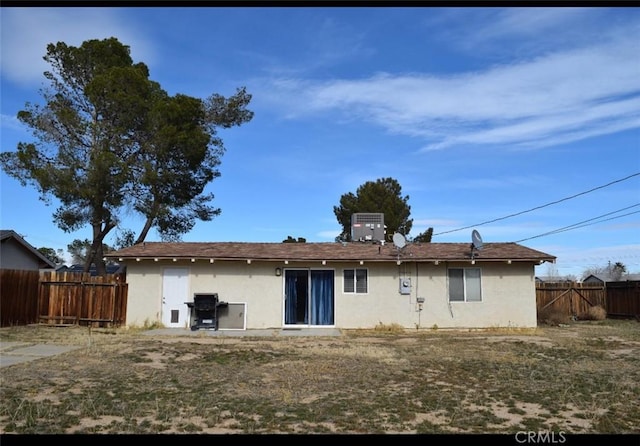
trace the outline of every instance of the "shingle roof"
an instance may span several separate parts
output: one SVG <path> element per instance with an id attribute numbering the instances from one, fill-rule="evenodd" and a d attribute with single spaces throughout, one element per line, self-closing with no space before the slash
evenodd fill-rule
<path id="1" fill-rule="evenodd" d="M 540 282 L 556 283 L 567 282 L 571 282 L 575 281 L 574 279 L 566 277 L 567 276 L 556 276 L 550 275 L 552 276 L 536 276 L 535 279 Z"/>
<path id="2" fill-rule="evenodd" d="M 363 242 L 340 243 L 336 242 L 304 243 L 266 243 L 244 242 L 144 242 L 139 244 L 110 253 L 106 257 L 127 259 L 138 258 L 156 258 L 240 260 L 295 261 L 315 260 L 338 261 L 396 261 L 399 255 L 401 260 L 418 261 L 444 261 L 467 260 L 471 259 L 471 243 L 409 243 L 400 251 L 392 244 L 379 244 Z M 496 261 L 525 261 L 530 262 L 555 261 L 556 257 L 515 243 L 484 243 L 482 249 L 473 253 L 476 260 Z"/>
<path id="3" fill-rule="evenodd" d="M 583 282 L 587 281 L 594 281 L 591 279 L 596 279 L 597 281 L 606 282 L 631 281 L 640 281 L 640 274 L 622 274 L 618 277 L 610 275 L 606 273 L 600 274 L 591 274 L 582 279 Z"/>
<path id="4" fill-rule="evenodd" d="M 61 271 L 75 273 L 80 273 L 84 272 L 84 265 L 79 264 L 75 264 L 70 266 L 62 265 L 57 268 L 57 271 Z M 108 274 L 117 274 L 126 270 L 126 268 L 122 265 L 117 264 L 113 265 L 105 265 L 107 275 Z M 90 276 L 97 276 L 97 270 L 96 265 L 92 264 L 89 270 Z"/>

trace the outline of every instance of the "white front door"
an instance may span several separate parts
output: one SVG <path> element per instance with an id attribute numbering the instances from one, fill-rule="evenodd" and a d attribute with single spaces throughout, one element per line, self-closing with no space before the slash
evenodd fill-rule
<path id="1" fill-rule="evenodd" d="M 189 301 L 188 296 L 188 288 L 189 290 L 188 278 L 189 268 L 166 268 L 163 272 L 162 309 L 162 322 L 164 326 L 172 328 L 177 327 L 186 328 L 188 325 L 189 309 L 185 302 Z"/>

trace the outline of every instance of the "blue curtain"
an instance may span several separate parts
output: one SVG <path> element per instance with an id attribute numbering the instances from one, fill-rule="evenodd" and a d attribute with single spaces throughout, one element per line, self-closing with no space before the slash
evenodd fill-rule
<path id="1" fill-rule="evenodd" d="M 312 270 L 311 273 L 311 325 L 334 325 L 334 271 L 324 271 Z"/>
<path id="2" fill-rule="evenodd" d="M 285 324 L 295 324 L 296 320 L 297 284 L 297 277 L 292 274 L 286 274 L 285 281 Z"/>

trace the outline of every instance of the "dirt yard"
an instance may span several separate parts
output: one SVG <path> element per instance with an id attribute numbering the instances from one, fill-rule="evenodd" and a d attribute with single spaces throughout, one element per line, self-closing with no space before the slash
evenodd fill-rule
<path id="1" fill-rule="evenodd" d="M 482 433 L 513 434 L 524 432 L 639 434 L 640 425 L 640 322 L 608 320 L 526 330 L 447 331 L 443 330 L 407 331 L 390 330 L 346 331 L 339 337 L 314 337 L 150 336 L 137 330 L 31 326 L 0 329 L 0 340 L 80 346 L 78 350 L 0 369 L 2 375 L 0 421 L 0 433 L 37 434 L 155 434 L 186 433 L 209 434 L 321 433 L 342 434 L 427 434 Z"/>

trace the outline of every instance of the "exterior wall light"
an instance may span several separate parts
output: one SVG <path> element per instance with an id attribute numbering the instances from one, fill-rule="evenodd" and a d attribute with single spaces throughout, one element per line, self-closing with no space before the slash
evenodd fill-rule
<path id="1" fill-rule="evenodd" d="M 275 267 L 275 275 L 279 277 L 280 275 L 281 277 L 282 272 L 281 268 L 277 267 L 276 269 Z"/>

